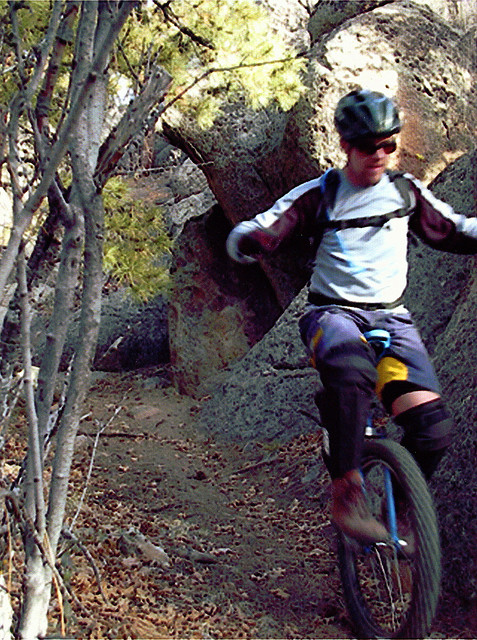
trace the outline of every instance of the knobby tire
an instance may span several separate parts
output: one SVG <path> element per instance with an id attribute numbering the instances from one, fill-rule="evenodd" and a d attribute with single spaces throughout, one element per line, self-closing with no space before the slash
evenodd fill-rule
<path id="1" fill-rule="evenodd" d="M 439 595 L 441 572 L 441 555 L 438 529 L 434 506 L 425 480 L 411 455 L 400 445 L 390 440 L 367 440 L 364 447 L 362 467 L 369 506 L 375 516 L 382 519 L 382 510 L 385 500 L 381 481 L 374 483 L 384 467 L 390 469 L 394 487 L 399 493 L 401 504 L 405 504 L 408 521 L 414 537 L 414 554 L 407 556 L 392 543 L 362 548 L 338 531 L 338 559 L 345 602 L 356 631 L 360 638 L 423 638 L 428 634 L 435 614 Z"/>

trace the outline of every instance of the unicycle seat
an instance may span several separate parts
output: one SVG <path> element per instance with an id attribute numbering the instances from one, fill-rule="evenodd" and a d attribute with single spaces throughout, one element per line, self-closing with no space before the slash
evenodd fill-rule
<path id="1" fill-rule="evenodd" d="M 373 329 L 362 334 L 366 340 L 375 350 L 378 355 L 381 355 L 384 351 L 390 347 L 391 343 L 391 336 L 387 330 L 379 329 Z"/>

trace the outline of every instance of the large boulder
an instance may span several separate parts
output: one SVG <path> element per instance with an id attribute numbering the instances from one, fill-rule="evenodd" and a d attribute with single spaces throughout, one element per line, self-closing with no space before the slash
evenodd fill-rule
<path id="1" fill-rule="evenodd" d="M 169 363 L 170 359 L 168 327 L 167 321 L 168 311 L 167 301 L 164 295 L 159 295 L 147 302 L 134 299 L 127 291 L 120 290 L 112 292 L 103 298 L 101 318 L 94 364 L 95 369 L 105 371 L 113 371 L 130 370 L 150 366 Z"/>
<path id="2" fill-rule="evenodd" d="M 252 344 L 258 341 L 273 324 L 281 312 L 270 291 L 270 285 L 258 265 L 248 269 L 235 267 L 226 257 L 225 243 L 230 226 L 217 206 L 208 215 L 186 222 L 173 258 L 171 269 L 174 286 L 169 299 L 169 336 L 172 368 L 175 373 L 175 384 L 180 392 L 197 397 L 204 396 L 211 373 L 218 371 L 245 354 Z"/>
<path id="3" fill-rule="evenodd" d="M 99 332 L 93 364 L 94 369 L 104 371 L 122 371 L 151 366 L 164 365 L 170 362 L 169 340 L 167 319 L 168 313 L 167 299 L 161 294 L 147 302 L 133 298 L 127 289 L 118 289 L 103 295 Z M 38 313 L 32 323 L 32 331 L 34 347 L 34 364 L 39 366 L 45 348 L 49 315 Z M 60 365 L 62 370 L 67 370 L 77 348 L 80 322 L 80 311 L 76 311 L 69 326 Z M 47 310 L 54 291 L 50 291 L 48 298 L 44 297 L 44 305 Z"/>
<path id="4" fill-rule="evenodd" d="M 301 18 L 290 33 L 285 20 L 281 27 L 284 37 L 309 41 L 307 80 L 309 90 L 290 113 L 271 111 L 253 112 L 243 104 L 229 105 L 212 129 L 203 132 L 184 116 L 170 116 L 164 127 L 164 134 L 199 164 L 218 203 L 213 216 L 214 223 L 222 229 L 211 242 L 204 242 L 202 234 L 206 221 L 192 223 L 176 251 L 175 270 L 177 281 L 173 288 L 170 322 L 172 352 L 176 354 L 173 374 L 177 385 L 184 393 L 201 394 L 204 381 L 226 362 L 227 356 L 216 358 L 217 344 L 227 340 L 229 356 L 240 358 L 270 326 L 269 319 L 275 320 L 307 281 L 301 261 L 305 247 L 292 242 L 275 256 L 262 260 L 259 268 L 247 273 L 247 287 L 231 292 L 230 283 L 242 278 L 243 269 L 224 262 L 220 267 L 229 277 L 218 280 L 209 267 L 215 256 L 223 255 L 223 241 L 230 226 L 267 208 L 282 194 L 299 183 L 316 176 L 331 165 L 342 164 L 343 158 L 333 124 L 333 113 L 338 98 L 357 85 L 370 86 L 395 96 L 406 115 L 401 147 L 395 158 L 396 166 L 410 171 L 427 182 L 436 176 L 447 164 L 474 146 L 477 105 L 474 38 L 452 27 L 427 7 L 409 2 L 377 3 L 338 3 L 358 6 L 367 5 L 365 13 L 350 18 L 342 12 L 335 18 L 340 26 L 322 35 L 326 28 L 317 26 L 320 11 L 331 12 L 333 4 L 323 2 L 316 5 L 307 24 Z M 217 331 L 217 322 L 213 312 L 216 298 L 221 301 L 217 306 L 228 308 L 227 336 Z M 263 321 L 257 313 L 251 293 L 258 288 L 263 292 L 262 303 L 267 310 Z M 198 352 L 202 362 L 199 388 L 191 373 L 198 361 Z M 258 323 L 254 330 L 249 317 L 254 317 Z M 230 349 L 231 335 L 237 341 Z M 219 216 L 229 223 L 218 224 Z M 275 318 L 267 312 L 277 309 Z M 214 332 L 215 340 L 207 339 Z"/>
<path id="5" fill-rule="evenodd" d="M 319 376 L 309 363 L 309 359 L 299 336 L 297 323 L 306 302 L 306 290 L 303 290 L 289 306 L 271 330 L 241 360 L 208 380 L 211 398 L 202 407 L 198 427 L 219 437 L 246 442 L 284 440 L 317 428 L 319 416 L 313 401 L 314 395 L 321 387 Z"/>
<path id="6" fill-rule="evenodd" d="M 416 260 L 413 275 L 414 300 L 418 309 L 419 323 L 432 346 L 434 361 L 443 389 L 443 393 L 455 422 L 454 442 L 440 469 L 433 486 L 436 493 L 444 554 L 444 589 L 466 607 L 470 619 L 474 621 L 474 633 L 477 610 L 477 556 L 473 551 L 469 554 L 468 541 L 477 540 L 477 469 L 476 464 L 477 442 L 477 380 L 475 363 L 477 358 L 477 259 L 446 255 L 444 260 L 431 251 L 433 260 Z M 447 168 L 432 184 L 433 191 L 460 211 L 477 216 L 477 150 Z M 447 606 L 454 606 L 450 597 Z M 429 284 L 424 294 L 426 278 Z"/>

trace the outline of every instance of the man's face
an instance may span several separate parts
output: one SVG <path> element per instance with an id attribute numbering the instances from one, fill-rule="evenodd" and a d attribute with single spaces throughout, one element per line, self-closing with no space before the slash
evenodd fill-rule
<path id="1" fill-rule="evenodd" d="M 396 139 L 392 136 L 387 137 L 368 138 L 352 143 L 341 140 L 341 145 L 347 155 L 347 164 L 344 170 L 347 177 L 353 185 L 366 187 L 377 184 L 381 179 L 388 165 L 389 155 L 396 150 Z"/>

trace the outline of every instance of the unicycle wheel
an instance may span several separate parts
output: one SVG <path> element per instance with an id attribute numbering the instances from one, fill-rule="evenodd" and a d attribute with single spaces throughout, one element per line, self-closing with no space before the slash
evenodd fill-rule
<path id="1" fill-rule="evenodd" d="M 385 470 L 390 470 L 395 501 L 398 507 L 398 539 L 363 547 L 338 531 L 338 558 L 345 602 L 356 632 L 362 638 L 422 638 L 429 632 L 435 613 L 439 596 L 441 569 L 441 556 L 437 522 L 432 500 L 425 480 L 411 455 L 401 445 L 389 440 L 370 440 L 365 443 L 362 466 L 366 496 L 370 510 L 375 517 L 386 523 Z"/>

